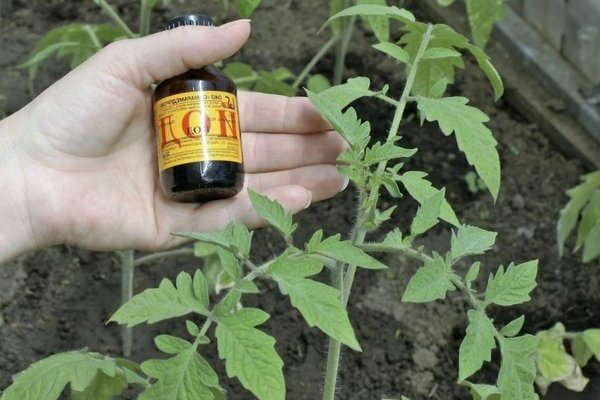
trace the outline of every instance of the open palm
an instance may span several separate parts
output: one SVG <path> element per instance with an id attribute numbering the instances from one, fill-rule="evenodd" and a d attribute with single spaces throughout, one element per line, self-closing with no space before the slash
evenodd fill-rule
<path id="1" fill-rule="evenodd" d="M 184 27 L 143 38 L 113 43 L 52 86 L 16 115 L 21 134 L 19 161 L 26 185 L 25 199 L 37 241 L 44 244 L 71 243 L 97 250 L 128 249 L 152 250 L 174 246 L 182 240 L 171 235 L 173 231 L 204 230 L 222 227 L 231 220 L 237 220 L 253 228 L 264 223 L 252 209 L 246 189 L 233 198 L 201 204 L 179 204 L 168 199 L 160 190 L 151 109 L 151 84 L 230 56 L 242 46 L 249 34 L 249 22 L 240 21 L 217 28 L 201 27 Z M 306 99 L 253 93 L 239 93 L 247 186 L 276 199 L 292 212 L 300 211 L 311 203 L 333 196 L 344 187 L 344 180 L 336 170 L 335 161 L 345 145 L 338 133 L 332 132 Z"/>

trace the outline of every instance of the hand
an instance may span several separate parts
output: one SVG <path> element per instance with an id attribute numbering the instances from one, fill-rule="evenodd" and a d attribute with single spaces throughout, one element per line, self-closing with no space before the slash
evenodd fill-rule
<path id="1" fill-rule="evenodd" d="M 9 175 L 18 183 L 12 186 L 11 195 L 21 206 L 15 223 L 24 225 L 32 247 L 69 243 L 95 250 L 135 249 L 154 250 L 172 247 L 183 240 L 170 235 L 176 231 L 199 231 L 220 228 L 235 219 L 252 228 L 263 225 L 264 221 L 254 212 L 245 189 L 235 197 L 199 205 L 174 203 L 163 195 L 158 179 L 154 130 L 151 111 L 151 84 L 231 56 L 245 43 L 251 30 L 248 21 L 238 21 L 217 28 L 199 27 L 183 27 L 142 38 L 113 43 L 49 88 L 30 104 L 0 125 L 0 130 L 10 130 L 10 134 L 0 136 L 0 149 L 12 148 L 12 152 L 4 157 L 16 170 Z M 244 92 L 239 95 L 247 186 L 280 202 L 294 214 L 314 202 L 329 198 L 344 188 L 345 181 L 335 168 L 336 158 L 346 145 L 339 135 L 332 131 L 306 99 Z"/>

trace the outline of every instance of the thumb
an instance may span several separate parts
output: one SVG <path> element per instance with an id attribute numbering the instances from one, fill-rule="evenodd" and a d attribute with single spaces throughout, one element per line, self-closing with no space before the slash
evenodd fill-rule
<path id="1" fill-rule="evenodd" d="M 149 87 L 154 82 L 170 78 L 191 69 L 202 67 L 227 58 L 236 53 L 247 40 L 250 32 L 250 20 L 238 20 L 218 27 L 198 26 L 183 26 L 157 33 L 141 38 L 131 39 L 114 42 L 98 53 L 94 60 L 99 68 L 121 80 L 132 84 L 141 89 Z"/>

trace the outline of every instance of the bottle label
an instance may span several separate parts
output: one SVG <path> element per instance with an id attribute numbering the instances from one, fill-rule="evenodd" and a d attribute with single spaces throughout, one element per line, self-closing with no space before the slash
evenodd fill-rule
<path id="1" fill-rule="evenodd" d="M 206 161 L 226 161 L 242 163 L 242 154 L 238 108 L 236 96 L 231 93 L 219 91 L 205 91 L 201 92 L 187 92 L 163 98 L 154 104 L 154 115 L 157 138 L 159 171 L 179 165 L 190 163 Z"/>

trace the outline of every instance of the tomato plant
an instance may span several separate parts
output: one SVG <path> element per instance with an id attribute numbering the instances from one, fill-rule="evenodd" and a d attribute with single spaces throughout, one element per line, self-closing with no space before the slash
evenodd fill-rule
<path id="1" fill-rule="evenodd" d="M 457 382 L 469 388 L 475 399 L 538 399 L 534 389 L 536 336 L 520 334 L 524 321 L 523 315 L 501 328 L 487 315 L 490 307 L 506 307 L 527 302 L 536 285 L 537 261 L 527 261 L 498 268 L 483 284 L 478 283 L 481 263 L 474 261 L 463 276 L 456 267 L 457 263 L 492 249 L 497 233 L 461 223 L 446 198 L 445 189 L 434 188 L 424 171 L 407 170 L 402 162 L 413 156 L 418 149 L 402 147 L 400 134 L 407 104 L 413 104 L 423 120 L 439 125 L 442 134 L 455 137 L 457 145 L 495 200 L 500 189 L 500 161 L 494 137 L 486 124 L 488 117 L 463 97 L 444 96 L 466 52 L 473 56 L 491 83 L 496 99 L 503 94 L 502 80 L 483 51 L 446 25 L 421 23 L 407 10 L 378 4 L 358 4 L 333 14 L 327 24 L 362 18 L 386 19 L 388 34 L 380 34 L 375 49 L 392 57 L 405 72 L 406 81 L 399 99 L 388 95 L 388 85 L 374 89 L 368 77 L 357 77 L 317 92 L 306 90 L 310 101 L 349 144 L 338 160 L 340 172 L 347 176 L 357 190 L 355 226 L 343 239 L 341 233 L 328 236 L 318 229 L 306 243 L 297 243 L 293 218 L 280 204 L 256 192 L 248 192 L 255 210 L 278 231 L 287 249 L 260 264 L 252 258 L 253 233 L 235 221 L 220 231 L 176 233 L 199 243 L 197 253 L 217 259 L 229 280 L 219 288 L 227 292 L 219 299 L 211 298 L 208 270 L 198 269 L 193 276 L 182 271 L 173 283 L 165 278 L 157 288 L 150 288 L 128 299 L 109 320 L 128 327 L 186 316 L 187 337 L 159 334 L 154 343 L 168 358 L 145 361 L 139 365 L 126 360 L 104 356 L 86 350 L 55 355 L 38 362 L 19 375 L 2 396 L 2 400 L 40 399 L 40 388 L 45 388 L 43 399 L 57 399 L 68 384 L 75 398 L 114 398 L 130 384 L 143 388 L 139 399 L 225 399 L 217 374 L 202 355 L 204 346 L 215 344 L 230 378 L 237 378 L 248 391 L 261 400 L 283 400 L 286 393 L 282 359 L 274 349 L 275 339 L 259 328 L 270 316 L 261 309 L 240 307 L 243 297 L 261 294 L 257 280 L 271 279 L 310 325 L 330 337 L 323 400 L 335 399 L 340 354 L 343 346 L 359 352 L 361 347 L 346 310 L 357 268 L 378 271 L 389 267 L 374 257 L 378 253 L 398 253 L 418 261 L 421 266 L 408 283 L 401 300 L 416 303 L 444 300 L 449 292 L 460 291 L 469 305 L 468 324 L 459 352 Z M 362 121 L 351 104 L 360 98 L 392 105 L 391 124 L 385 141 L 372 143 L 370 121 Z M 442 221 L 453 229 L 447 252 L 441 254 L 416 245 L 414 240 Z M 399 227 L 381 235 L 378 228 L 394 214 L 403 195 L 412 196 L 420 205 L 409 226 Z M 499 349 L 499 370 L 496 382 L 478 383 L 472 378 L 492 356 L 493 349 Z M 390 43 L 389 28 L 392 20 L 402 24 L 400 40 Z M 398 200 L 398 204 L 382 210 L 379 200 L 383 191 Z M 316 278 L 326 272 L 330 277 L 330 285 Z M 129 253 L 127 263 L 136 265 Z"/>

